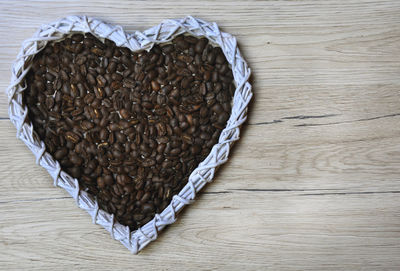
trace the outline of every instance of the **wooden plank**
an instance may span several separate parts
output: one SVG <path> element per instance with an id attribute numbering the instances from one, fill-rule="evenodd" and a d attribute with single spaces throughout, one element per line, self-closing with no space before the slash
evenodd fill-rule
<path id="1" fill-rule="evenodd" d="M 221 168 L 214 182 L 206 187 L 194 204 L 184 211 L 177 222 L 162 233 L 157 241 L 150 245 L 138 256 L 132 255 L 99 226 L 91 224 L 90 217 L 76 206 L 71 197 L 63 189 L 53 187 L 51 178 L 44 169 L 35 164 L 35 159 L 26 146 L 15 137 L 16 130 L 8 120 L 6 97 L 0 92 L 0 270 L 108 269 L 179 270 L 393 270 L 400 269 L 400 200 L 400 151 L 400 28 L 400 2 L 392 0 L 380 1 L 361 0 L 337 1 L 200 1 L 120 1 L 116 4 L 103 0 L 57 2 L 16 0 L 0 2 L 0 88 L 5 89 L 9 83 L 10 67 L 23 40 L 30 37 L 40 25 L 69 14 L 84 14 L 122 25 L 128 31 L 143 30 L 168 18 L 178 18 L 190 14 L 211 21 L 217 21 L 222 29 L 237 36 L 241 50 L 253 71 L 254 100 L 251 105 L 248 122 L 243 127 L 241 140 L 235 145 L 228 163 Z"/>
<path id="2" fill-rule="evenodd" d="M 228 2 L 214 6 L 216 10 L 210 10 L 208 5 L 215 2 L 205 2 L 194 9 L 189 5 L 180 5 L 180 9 L 172 12 L 167 7 L 175 2 L 154 1 L 154 8 L 143 9 L 143 2 L 124 2 L 123 8 L 109 9 L 108 1 L 97 1 L 93 4 L 82 5 L 81 1 L 69 1 L 63 9 L 58 9 L 58 3 L 17 1 L 0 3 L 1 10 L 6 10 L 0 20 L 0 25 L 12 24 L 15 31 L 8 31 L 6 26 L 0 36 L 0 50 L 10 52 L 0 56 L 0 71 L 5 77 L 0 83 L 0 88 L 4 89 L 9 85 L 10 65 L 19 50 L 21 42 L 30 37 L 41 24 L 53 21 L 65 15 L 66 10 L 105 19 L 109 22 L 123 25 L 127 31 L 142 30 L 159 23 L 162 19 L 180 17 L 190 14 L 218 22 L 224 31 L 230 32 L 238 37 L 242 52 L 251 65 L 253 72 L 255 94 L 265 96 L 276 90 L 275 86 L 290 86 L 291 90 L 289 94 L 279 92 L 280 97 L 291 96 L 304 88 L 292 91 L 300 86 L 309 90 L 304 97 L 318 93 L 318 89 L 330 87 L 326 92 L 340 95 L 340 90 L 345 91 L 349 85 L 363 86 L 389 84 L 400 84 L 398 74 L 400 70 L 399 19 L 400 4 L 395 1 L 380 2 L 376 5 L 366 1 L 347 1 L 345 5 L 334 2 L 329 5 L 318 5 L 311 1 L 305 1 L 300 3 L 290 2 L 272 2 L 268 4 L 261 2 L 238 3 Z M 0 117 L 7 117 L 5 99 L 0 99 Z M 45 9 L 40 16 L 35 16 L 37 4 Z M 218 10 L 223 7 L 231 11 L 221 16 Z M 134 14 L 122 12 L 129 8 Z M 274 96 L 266 96 L 274 99 Z"/>
<path id="3" fill-rule="evenodd" d="M 400 254 L 398 209 L 398 194 L 304 196 L 283 194 L 275 195 L 265 192 L 242 192 L 223 194 L 204 194 L 181 215 L 177 223 L 171 226 L 161 235 L 159 240 L 148 247 L 137 257 L 133 256 L 117 242 L 111 240 L 110 236 L 98 226 L 91 224 L 89 218 L 82 210 L 78 210 L 71 199 L 59 199 L 25 202 L 13 202 L 0 205 L 1 227 L 0 260 L 10 268 L 21 269 L 35 267 L 42 270 L 69 266 L 106 269 L 116 268 L 120 269 L 136 267 L 147 269 L 159 268 L 166 270 L 174 268 L 179 270 L 198 269 L 206 270 L 215 269 L 243 269 L 258 270 L 268 267 L 275 269 L 292 269 L 301 270 L 320 267 L 329 270 L 353 270 L 364 266 L 372 269 L 399 266 L 399 258 L 394 256 Z"/>
<path id="4" fill-rule="evenodd" d="M 270 125 L 251 125 L 244 127 L 244 134 L 242 140 L 234 147 L 231 158 L 221 169 L 215 183 L 210 188 L 212 193 L 229 192 L 246 189 L 264 190 L 283 189 L 297 194 L 310 193 L 352 193 L 375 192 L 400 191 L 400 184 L 397 179 L 400 174 L 400 153 L 393 147 L 400 146 L 399 127 L 392 128 L 393 120 L 388 118 L 367 121 L 371 124 L 360 122 L 347 124 L 304 127 L 289 126 L 284 123 L 274 126 L 273 132 Z M 33 155 L 23 142 L 15 139 L 15 130 L 9 120 L 0 120 L 0 134 L 4 141 L 0 142 L 0 156 L 5 161 L 12 152 L 19 163 L 4 163 L 0 165 L 1 172 L 14 181 L 4 183 L 0 188 L 0 198 L 4 201 L 13 200 L 17 194 L 9 194 L 10 189 L 18 194 L 18 200 L 27 200 L 32 199 L 32 191 L 39 192 L 38 198 L 46 198 L 48 194 L 53 194 L 56 189 L 52 186 L 52 179 L 44 169 L 35 164 L 35 159 Z M 370 135 L 367 130 L 374 128 L 374 123 L 382 129 Z M 63 193 L 57 192 L 57 197 L 62 197 Z M 292 136 L 301 134 L 301 139 Z M 302 134 L 299 130 L 305 130 Z M 346 126 L 341 128 L 336 126 Z"/>

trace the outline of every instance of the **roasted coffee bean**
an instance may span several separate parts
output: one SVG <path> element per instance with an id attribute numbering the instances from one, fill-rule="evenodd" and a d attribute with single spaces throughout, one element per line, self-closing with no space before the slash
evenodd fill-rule
<path id="1" fill-rule="evenodd" d="M 149 167 L 154 166 L 156 162 L 155 160 L 151 158 L 149 158 L 145 159 L 142 163 L 142 166 L 145 167 Z"/>
<path id="2" fill-rule="evenodd" d="M 225 124 L 226 122 L 229 118 L 229 114 L 225 112 L 221 112 L 223 113 L 219 114 L 217 121 L 220 124 Z"/>
<path id="3" fill-rule="evenodd" d="M 154 205 L 151 203 L 146 203 L 148 204 L 144 204 L 142 208 L 143 212 L 146 214 L 154 212 Z"/>
<path id="4" fill-rule="evenodd" d="M 189 46 L 188 42 L 186 42 L 183 38 L 183 37 L 176 42 L 176 47 L 178 50 L 182 50 L 182 51 L 189 48 Z"/>
<path id="5" fill-rule="evenodd" d="M 198 145 L 194 145 L 190 148 L 190 152 L 193 154 L 198 154 L 201 150 L 202 148 Z"/>
<path id="6" fill-rule="evenodd" d="M 141 203 L 145 203 L 151 198 L 151 194 L 150 192 L 146 192 L 142 197 L 140 200 Z"/>
<path id="7" fill-rule="evenodd" d="M 68 151 L 66 148 L 62 148 L 58 149 L 54 154 L 54 156 L 57 160 L 61 160 L 67 155 Z"/>
<path id="8" fill-rule="evenodd" d="M 54 104 L 54 98 L 52 96 L 48 96 L 46 99 L 46 103 L 47 107 L 49 110 L 53 108 Z"/>
<path id="9" fill-rule="evenodd" d="M 88 74 L 87 75 L 87 80 L 90 85 L 95 86 L 96 82 L 96 80 L 92 74 L 90 73 Z"/>
<path id="10" fill-rule="evenodd" d="M 109 138 L 108 137 L 109 134 L 107 129 L 104 128 L 100 130 L 99 137 L 100 140 L 105 141 Z"/>
<path id="11" fill-rule="evenodd" d="M 83 163 L 83 159 L 79 156 L 76 154 L 74 154 L 70 156 L 70 160 L 74 165 L 79 166 Z"/>
<path id="12" fill-rule="evenodd" d="M 80 167 L 71 167 L 73 168 L 69 168 L 67 171 L 72 177 L 76 178 L 80 178 L 82 173 L 82 171 Z"/>
<path id="13" fill-rule="evenodd" d="M 218 78 L 219 76 L 217 71 L 213 71 L 212 74 L 211 78 L 212 82 L 216 83 L 218 80 Z"/>
<path id="14" fill-rule="evenodd" d="M 208 40 L 206 38 L 202 38 L 198 40 L 195 46 L 195 52 L 198 53 L 202 53 L 206 45 L 208 44 Z"/>
<path id="15" fill-rule="evenodd" d="M 118 132 L 120 133 L 117 132 L 116 134 L 116 138 L 117 142 L 122 143 L 128 142 L 127 141 L 127 140 L 126 136 L 122 133 Z"/>
<path id="16" fill-rule="evenodd" d="M 151 81 L 151 85 L 153 90 L 156 91 L 160 90 L 160 86 L 158 82 L 156 81 Z"/>
<path id="17" fill-rule="evenodd" d="M 178 148 L 175 148 L 171 150 L 169 154 L 173 156 L 178 156 L 181 152 L 182 151 Z"/>
<path id="18" fill-rule="evenodd" d="M 67 133 L 66 131 L 65 137 L 67 140 L 73 143 L 77 143 L 78 142 L 80 138 L 79 137 L 76 133 L 69 131 Z"/>
<path id="19" fill-rule="evenodd" d="M 106 186 L 105 179 L 103 176 L 101 176 L 97 178 L 97 185 L 99 189 L 102 189 Z"/>
<path id="20" fill-rule="evenodd" d="M 131 116 L 131 115 L 128 110 L 127 110 L 123 108 L 123 110 L 122 108 L 119 112 L 121 117 L 125 119 L 129 119 Z"/>
<path id="21" fill-rule="evenodd" d="M 214 52 L 212 51 L 210 52 L 209 52 L 207 56 L 207 60 L 208 64 L 209 64 L 213 65 L 215 62 L 216 57 Z"/>
<path id="22" fill-rule="evenodd" d="M 92 122 L 85 120 L 83 121 L 82 121 L 81 125 L 82 129 L 87 130 L 89 130 L 93 128 L 94 126 L 94 124 Z"/>
<path id="23" fill-rule="evenodd" d="M 187 182 L 189 175 L 208 154 L 218 139 L 229 118 L 232 96 L 235 89 L 232 73 L 221 49 L 213 47 L 206 38 L 198 38 L 191 36 L 176 36 L 169 45 L 156 45 L 149 51 L 131 52 L 126 48 L 120 48 L 107 38 L 104 43 L 90 34 L 76 33 L 60 42 L 49 42 L 45 48 L 34 57 L 31 69 L 26 76 L 27 88 L 24 92 L 24 100 L 28 107 L 28 113 L 35 130 L 46 145 L 46 149 L 61 165 L 64 170 L 79 181 L 81 187 L 96 196 L 101 209 L 113 213 L 119 222 L 129 226 L 133 230 L 151 220 L 156 212 L 160 213 Z"/>

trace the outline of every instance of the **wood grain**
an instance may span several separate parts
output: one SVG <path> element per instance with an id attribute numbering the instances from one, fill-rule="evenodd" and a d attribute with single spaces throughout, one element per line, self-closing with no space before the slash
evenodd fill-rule
<path id="1" fill-rule="evenodd" d="M 0 270 L 127 269 L 148 270 L 400 270 L 400 56 L 400 1 L 393 1 L 196 1 L 119 1 L 118 5 L 108 1 L 18 1 L 0 1 L 0 89 L 8 87 L 11 64 L 23 40 L 31 36 L 38 26 L 69 14 L 84 14 L 122 25 L 128 31 L 143 30 L 167 18 L 178 18 L 190 14 L 219 24 L 222 30 L 236 35 L 242 52 L 253 71 L 254 100 L 251 105 L 249 118 L 227 164 L 222 167 L 213 183 L 207 186 L 195 203 L 184 211 L 177 222 L 162 233 L 159 239 L 137 256 L 132 255 L 101 228 L 92 224 L 87 214 L 78 208 L 65 191 L 53 187 L 51 178 L 44 169 L 36 165 L 33 155 L 15 136 L 15 129 L 8 119 L 5 94 L 0 95 Z"/>

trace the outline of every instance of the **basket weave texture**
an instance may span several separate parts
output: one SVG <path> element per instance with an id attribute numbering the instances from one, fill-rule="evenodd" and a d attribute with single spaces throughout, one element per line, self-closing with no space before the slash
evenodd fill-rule
<path id="1" fill-rule="evenodd" d="M 249 82 L 250 70 L 239 51 L 236 40 L 232 35 L 220 31 L 216 23 L 211 23 L 189 16 L 182 19 L 166 20 L 158 25 L 143 32 L 136 31 L 130 34 L 126 33 L 121 26 L 114 26 L 97 19 L 81 16 L 70 16 L 40 27 L 33 37 L 23 42 L 22 47 L 13 66 L 10 86 L 6 90 L 8 97 L 8 111 L 11 121 L 17 129 L 17 137 L 24 142 L 36 157 L 36 162 L 47 170 L 54 180 L 54 185 L 65 189 L 75 200 L 77 205 L 88 212 L 93 219 L 93 223 L 101 225 L 109 232 L 114 239 L 118 240 L 133 253 L 137 253 L 149 243 L 157 238 L 159 232 L 166 226 L 175 222 L 177 213 L 186 205 L 193 201 L 197 192 L 201 190 L 205 184 L 212 181 L 217 167 L 226 162 L 228 158 L 230 148 L 234 141 L 239 139 L 240 127 L 246 119 L 248 104 L 252 97 L 251 86 Z M 210 153 L 191 174 L 186 185 L 178 194 L 173 197 L 171 202 L 160 214 L 156 214 L 152 220 L 137 230 L 131 232 L 128 227 L 122 225 L 115 221 L 114 216 L 100 209 L 96 200 L 92 195 L 80 189 L 78 180 L 72 177 L 62 170 L 60 164 L 46 151 L 44 143 L 35 132 L 32 125 L 27 119 L 28 108 L 23 104 L 23 93 L 26 88 L 25 76 L 29 70 L 34 56 L 45 47 L 48 42 L 61 39 L 72 32 L 88 32 L 100 39 L 106 38 L 115 42 L 117 46 L 126 47 L 133 51 L 150 50 L 154 44 L 169 42 L 177 35 L 184 34 L 207 38 L 222 49 L 232 69 L 236 87 L 231 114 L 226 126 L 221 133 L 218 144 L 214 145 Z"/>

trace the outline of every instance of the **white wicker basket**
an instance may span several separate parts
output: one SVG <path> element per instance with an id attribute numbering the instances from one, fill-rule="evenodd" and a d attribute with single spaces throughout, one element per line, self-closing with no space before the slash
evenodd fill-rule
<path id="1" fill-rule="evenodd" d="M 230 148 L 233 142 L 239 139 L 239 127 L 246 119 L 248 104 L 252 96 L 251 87 L 248 81 L 250 74 L 250 70 L 238 50 L 236 39 L 229 34 L 220 31 L 216 23 L 211 23 L 189 16 L 182 19 L 166 20 L 160 24 L 143 32 L 137 31 L 131 34 L 126 33 L 121 26 L 114 26 L 93 18 L 89 18 L 85 16 L 70 16 L 49 24 L 41 26 L 33 37 L 23 42 L 22 47 L 12 68 L 11 84 L 7 89 L 10 119 L 17 129 L 17 137 L 24 142 L 36 157 L 36 162 L 47 170 L 54 180 L 54 185 L 64 188 L 75 200 L 78 206 L 90 214 L 94 223 L 101 225 L 110 232 L 112 237 L 118 240 L 132 252 L 136 254 L 150 242 L 156 239 L 159 231 L 176 220 L 176 215 L 183 207 L 191 202 L 206 183 L 212 181 L 216 168 L 227 161 Z M 28 71 L 34 55 L 44 48 L 48 41 L 58 40 L 72 32 L 89 32 L 101 39 L 106 38 L 112 40 L 119 46 L 127 47 L 133 51 L 150 50 L 155 43 L 164 43 L 169 41 L 179 34 L 186 33 L 195 36 L 203 36 L 207 38 L 213 43 L 221 47 L 227 59 L 231 66 L 236 86 L 231 114 L 226 127 L 222 132 L 218 143 L 214 145 L 209 155 L 190 175 L 187 185 L 181 190 L 179 194 L 174 196 L 170 204 L 160 214 L 156 214 L 153 220 L 135 231 L 130 232 L 129 228 L 116 222 L 113 216 L 100 209 L 96 200 L 93 196 L 80 189 L 77 179 L 73 178 L 61 169 L 60 165 L 50 154 L 45 151 L 45 145 L 33 130 L 33 125 L 26 120 L 28 109 L 23 104 L 22 94 L 26 87 L 24 78 Z"/>

